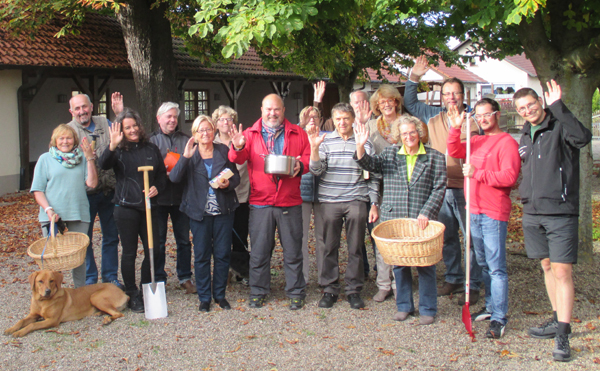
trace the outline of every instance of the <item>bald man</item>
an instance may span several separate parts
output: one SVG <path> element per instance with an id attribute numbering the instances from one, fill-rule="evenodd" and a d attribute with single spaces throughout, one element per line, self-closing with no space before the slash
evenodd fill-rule
<path id="1" fill-rule="evenodd" d="M 230 135 L 232 139 L 229 158 L 233 163 L 242 164 L 247 161 L 251 188 L 249 200 L 250 208 L 249 230 L 251 241 L 249 284 L 251 289 L 249 304 L 250 308 L 262 308 L 270 291 L 270 264 L 275 238 L 275 230 L 278 229 L 282 245 L 286 283 L 286 294 L 290 299 L 290 310 L 302 309 L 304 302 L 306 285 L 303 274 L 302 237 L 302 200 L 300 190 L 301 175 L 308 172 L 310 149 L 307 134 L 297 125 L 292 124 L 284 117 L 285 111 L 283 101 L 278 95 L 272 94 L 264 97 L 261 109 L 262 117 L 251 127 L 242 132 L 242 124 L 238 129 L 233 126 Z M 268 154 L 293 156 L 295 160 L 293 176 L 281 176 L 264 173 L 264 156 Z"/>

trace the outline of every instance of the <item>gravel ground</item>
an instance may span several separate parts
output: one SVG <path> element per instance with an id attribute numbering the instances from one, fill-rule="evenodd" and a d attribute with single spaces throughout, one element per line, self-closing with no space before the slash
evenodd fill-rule
<path id="1" fill-rule="evenodd" d="M 306 307 L 299 311 L 290 311 L 284 293 L 284 281 L 280 248 L 276 249 L 273 259 L 272 292 L 265 307 L 261 309 L 248 309 L 247 302 L 249 288 L 239 283 L 231 283 L 226 295 L 234 309 L 226 312 L 214 305 L 208 314 L 199 314 L 197 295 L 185 295 L 179 288 L 175 273 L 175 246 L 171 238 L 168 249 L 167 267 L 171 276 L 167 285 L 168 318 L 148 321 L 143 315 L 124 310 L 126 316 L 103 328 L 100 317 L 89 317 L 79 321 L 64 323 L 57 329 L 34 332 L 20 339 L 4 336 L 1 343 L 3 369 L 20 370 L 43 369 L 84 370 L 291 370 L 490 369 L 530 370 L 545 369 L 598 369 L 600 360 L 600 268 L 597 264 L 579 264 L 574 267 L 576 298 L 571 344 L 574 358 L 570 363 L 560 364 L 552 361 L 553 341 L 532 339 L 527 334 L 528 328 L 544 321 L 550 314 L 539 263 L 526 258 L 517 246 L 509 247 L 508 261 L 510 294 L 509 321 L 504 338 L 497 340 L 485 339 L 488 322 L 473 323 L 477 341 L 471 342 L 461 321 L 461 307 L 456 304 L 456 297 L 439 297 L 437 322 L 430 326 L 418 326 L 418 316 L 401 323 L 391 320 L 396 310 L 393 300 L 377 303 L 370 299 L 377 291 L 372 272 L 363 292 L 366 304 L 365 310 L 351 310 L 343 295 L 332 309 L 324 310 L 317 307 L 322 291 L 316 283 L 316 269 L 313 255 Z M 28 256 L 0 257 L 0 327 L 6 329 L 27 314 L 31 295 L 27 277 L 38 268 Z M 444 264 L 440 262 L 437 271 L 439 283 L 443 281 Z M 595 262 L 600 261 L 600 245 L 595 244 Z M 472 307 L 472 312 L 481 309 L 481 302 Z M 71 278 L 67 275 L 65 282 L 70 286 Z M 372 251 L 368 259 L 373 263 Z"/>

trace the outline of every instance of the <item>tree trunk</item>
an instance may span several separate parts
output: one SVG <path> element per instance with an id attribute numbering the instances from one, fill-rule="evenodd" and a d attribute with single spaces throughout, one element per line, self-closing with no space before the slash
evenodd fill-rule
<path id="1" fill-rule="evenodd" d="M 349 103 L 349 96 L 353 89 L 356 79 L 358 75 L 359 70 L 356 66 L 354 69 L 347 74 L 334 74 L 332 77 L 333 80 L 338 86 L 340 102 Z"/>
<path id="2" fill-rule="evenodd" d="M 166 101 L 178 102 L 177 77 L 177 66 L 173 51 L 170 23 L 165 17 L 168 8 L 167 3 L 162 2 L 157 6 L 151 6 L 156 2 L 153 0 L 129 0 L 126 7 L 122 7 L 117 15 L 122 28 L 125 43 L 128 55 L 128 60 L 131 66 L 136 89 L 136 98 L 143 124 L 148 132 L 153 131 L 156 126 L 156 113 L 160 105 Z"/>
<path id="3" fill-rule="evenodd" d="M 577 70 L 563 60 L 566 53 L 556 48 L 560 41 L 554 40 L 551 45 L 546 36 L 546 30 L 539 12 L 532 22 L 524 21 L 518 26 L 518 35 L 527 56 L 534 66 L 544 90 L 547 82 L 553 79 L 561 86 L 563 102 L 582 123 L 585 127 L 591 130 L 592 102 L 593 93 L 599 82 L 600 69 L 597 64 L 583 72 Z M 579 243 L 578 256 L 580 262 L 593 262 L 593 246 L 592 233 L 593 229 L 592 212 L 592 187 L 593 165 L 591 144 L 580 150 L 580 184 Z M 563 37 L 573 37 L 568 33 L 576 31 L 566 29 L 562 33 Z"/>

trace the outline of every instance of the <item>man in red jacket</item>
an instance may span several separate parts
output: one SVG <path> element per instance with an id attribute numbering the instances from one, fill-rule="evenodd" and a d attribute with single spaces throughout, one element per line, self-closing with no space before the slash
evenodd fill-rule
<path id="1" fill-rule="evenodd" d="M 241 164 L 247 161 L 251 190 L 249 199 L 250 209 L 249 231 L 251 240 L 250 267 L 249 282 L 251 290 L 249 304 L 250 308 L 262 308 L 270 289 L 270 263 L 274 242 L 275 230 L 278 229 L 283 249 L 284 266 L 286 281 L 286 294 L 290 299 L 290 310 L 297 310 L 303 307 L 304 303 L 306 285 L 302 271 L 303 266 L 302 247 L 302 218 L 300 185 L 301 175 L 308 172 L 310 149 L 307 134 L 297 125 L 291 124 L 284 116 L 285 110 L 283 101 L 278 95 L 272 94 L 264 97 L 261 109 L 262 117 L 251 127 L 242 132 L 242 125 L 238 130 L 233 126 L 231 133 L 232 143 L 229 153 L 229 159 L 233 162 Z M 264 157 L 269 154 L 284 155 L 295 157 L 294 175 L 290 177 L 264 173 Z"/>

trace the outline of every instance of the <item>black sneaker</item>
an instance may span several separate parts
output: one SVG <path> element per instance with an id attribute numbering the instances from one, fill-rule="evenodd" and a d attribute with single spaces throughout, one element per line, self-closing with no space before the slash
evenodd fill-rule
<path id="1" fill-rule="evenodd" d="M 304 300 L 300 298 L 291 298 L 290 300 L 290 304 L 289 309 L 292 310 L 297 310 L 301 309 L 304 305 Z"/>
<path id="2" fill-rule="evenodd" d="M 483 321 L 490 320 L 492 314 L 484 307 L 483 309 L 471 315 L 471 318 L 473 322 Z"/>
<path id="3" fill-rule="evenodd" d="M 318 304 L 318 307 L 323 308 L 331 308 L 336 303 L 338 299 L 338 295 L 336 295 L 329 293 L 324 293 Z"/>
<path id="4" fill-rule="evenodd" d="M 571 354 L 569 342 L 569 338 L 567 334 L 557 334 L 554 339 L 555 339 L 555 347 L 553 351 L 553 357 L 555 361 L 564 362 L 569 362 L 571 359 Z"/>
<path id="5" fill-rule="evenodd" d="M 143 296 L 142 296 L 141 292 L 137 291 L 137 292 L 131 294 L 130 296 L 129 307 L 131 311 L 137 313 L 141 313 L 145 311 Z"/>
<path id="6" fill-rule="evenodd" d="M 548 320 L 539 326 L 537 327 L 531 327 L 528 332 L 531 337 L 541 339 L 550 339 L 555 337 L 557 332 L 558 326 L 558 321 L 555 321 L 553 318 Z"/>
<path id="7" fill-rule="evenodd" d="M 365 307 L 364 301 L 361 299 L 359 294 L 357 293 L 352 293 L 354 294 L 350 294 L 347 296 L 347 300 L 350 304 L 351 309 L 361 309 Z"/>
<path id="8" fill-rule="evenodd" d="M 494 321 L 491 321 L 490 325 L 486 333 L 486 337 L 489 338 L 497 339 L 503 336 L 505 328 L 505 325 L 497 321 L 493 320 Z"/>
<path id="9" fill-rule="evenodd" d="M 266 297 L 264 296 L 259 296 L 255 297 L 251 297 L 249 301 L 249 307 L 252 308 L 262 308 L 264 305 L 266 301 Z"/>

